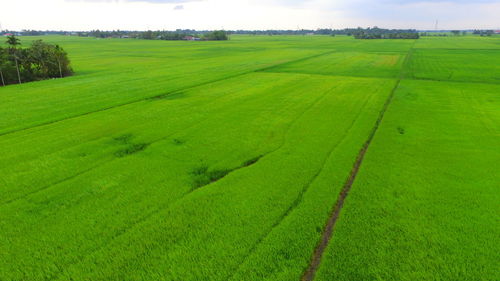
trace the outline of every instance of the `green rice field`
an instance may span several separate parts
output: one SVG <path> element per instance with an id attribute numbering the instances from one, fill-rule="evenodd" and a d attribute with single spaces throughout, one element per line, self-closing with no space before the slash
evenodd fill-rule
<path id="1" fill-rule="evenodd" d="M 68 53 L 76 74 L 71 77 L 0 87 L 0 280 L 235 280 L 500 280 L 500 178 L 497 166 L 500 160 L 500 37 L 423 37 L 418 40 L 358 40 L 342 36 L 233 36 L 231 40 L 198 42 L 122 39 L 100 39 L 63 36 L 21 37 L 25 45 L 36 38 L 61 45 Z"/>

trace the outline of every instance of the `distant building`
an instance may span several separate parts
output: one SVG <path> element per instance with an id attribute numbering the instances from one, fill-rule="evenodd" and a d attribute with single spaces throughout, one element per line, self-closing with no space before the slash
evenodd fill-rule
<path id="1" fill-rule="evenodd" d="M 15 35 L 11 33 L 7 33 L 3 35 L 6 36 L 10 36 Z"/>
<path id="2" fill-rule="evenodd" d="M 191 41 L 199 41 L 202 39 L 194 36 L 186 36 L 182 39 L 184 40 Z"/>
<path id="3" fill-rule="evenodd" d="M 494 33 L 496 34 L 500 34 L 500 30 L 495 30 Z"/>

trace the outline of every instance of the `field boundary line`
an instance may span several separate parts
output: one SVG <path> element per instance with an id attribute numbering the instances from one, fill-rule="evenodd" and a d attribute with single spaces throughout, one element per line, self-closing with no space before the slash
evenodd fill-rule
<path id="1" fill-rule="evenodd" d="M 490 48 L 492 49 L 484 48 L 476 48 L 478 49 L 470 48 L 433 48 L 418 47 L 412 49 L 419 50 L 441 50 L 458 51 L 462 51 L 460 50 L 467 51 L 500 51 L 500 49 L 496 49 Z"/>
<path id="2" fill-rule="evenodd" d="M 277 71 L 269 70 L 271 71 L 264 71 L 268 73 L 283 74 L 308 75 L 317 76 L 330 77 L 334 78 L 335 77 L 341 78 L 345 77 L 345 78 L 368 79 L 382 79 L 389 80 L 400 79 L 397 77 L 369 76 L 342 75 L 338 74 L 311 73 L 290 71 L 291 72 L 285 71 Z M 476 81 L 454 80 L 450 80 L 430 78 L 420 77 L 405 77 L 401 79 L 404 80 L 422 81 L 439 82 L 449 83 L 468 84 L 475 84 L 496 85 L 500 85 L 500 83 L 493 82 L 489 81 Z"/>
<path id="3" fill-rule="evenodd" d="M 291 64 L 304 61 L 331 54 L 337 52 L 336 50 L 331 50 L 333 51 L 330 51 L 302 58 L 295 60 L 282 63 L 270 66 L 255 70 L 252 72 L 267 72 L 271 69 L 289 64 Z"/>
<path id="4" fill-rule="evenodd" d="M 477 84 L 496 85 L 500 85 L 500 83 L 491 82 L 483 81 L 473 81 L 455 80 L 437 79 L 433 78 L 417 77 L 413 77 L 411 78 L 406 78 L 405 80 L 425 81 L 438 82 L 453 83 L 457 83 L 464 84 L 462 83 L 469 84 Z"/>
<path id="5" fill-rule="evenodd" d="M 317 54 L 311 56 L 303 57 L 299 59 L 276 64 L 260 68 L 242 72 L 234 75 L 230 75 L 222 77 L 208 81 L 202 82 L 183 88 L 176 89 L 166 93 L 153 96 L 145 97 L 135 100 L 130 101 L 83 113 L 71 116 L 66 117 L 61 119 L 44 122 L 30 127 L 14 129 L 9 131 L 1 132 L 0 137 L 1 137 L 19 132 L 41 127 L 68 120 L 73 119 L 92 114 L 102 112 L 113 109 L 157 98 L 164 97 L 178 93 L 178 92 L 190 90 L 199 87 L 222 81 L 231 79 L 242 76 L 247 75 L 252 73 L 263 72 L 270 68 L 277 67 L 284 64 L 305 60 L 335 52 L 336 51 L 329 51 L 329 52 Z"/>
<path id="6" fill-rule="evenodd" d="M 301 279 L 303 281 L 313 281 L 320 264 L 324 253 L 327 248 L 332 237 L 333 236 L 334 228 L 339 217 L 345 201 L 352 187 L 363 161 L 366 153 L 386 113 L 405 74 L 405 70 L 413 53 L 413 47 L 416 43 L 416 39 L 412 47 L 408 52 L 401 68 L 399 77 L 385 102 L 373 127 L 367 139 L 358 154 L 348 177 L 341 191 L 328 219 L 318 244 L 312 255 L 310 263 L 303 275 Z"/>
<path id="7" fill-rule="evenodd" d="M 346 75 L 334 74 L 314 73 L 301 72 L 291 71 L 274 71 L 270 70 L 272 71 L 265 71 L 269 73 L 284 74 L 307 75 L 319 76 L 328 77 L 348 78 L 371 79 L 380 79 L 391 80 L 398 79 L 398 75 L 392 76 L 394 77 L 370 76 L 364 76 Z"/>

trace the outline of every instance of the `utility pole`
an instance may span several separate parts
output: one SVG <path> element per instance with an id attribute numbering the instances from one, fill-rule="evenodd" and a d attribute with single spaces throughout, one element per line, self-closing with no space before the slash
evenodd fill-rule
<path id="1" fill-rule="evenodd" d="M 23 83 L 21 82 L 21 78 L 19 68 L 17 57 L 17 55 L 14 55 L 14 57 L 16 65 L 16 69 L 17 71 L 19 84 Z"/>
<path id="2" fill-rule="evenodd" d="M 5 86 L 5 83 L 2 70 L 0 68 L 0 76 L 2 83 L 3 86 Z"/>

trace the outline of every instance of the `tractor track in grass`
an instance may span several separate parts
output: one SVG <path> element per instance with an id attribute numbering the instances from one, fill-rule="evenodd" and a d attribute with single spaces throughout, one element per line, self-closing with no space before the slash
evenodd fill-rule
<path id="1" fill-rule="evenodd" d="M 150 212 L 141 217 L 139 217 L 129 225 L 124 227 L 120 229 L 111 237 L 104 241 L 96 247 L 90 250 L 77 260 L 70 263 L 64 265 L 65 269 L 66 268 L 77 265 L 78 264 L 90 255 L 99 251 L 105 248 L 110 242 L 115 240 L 125 235 L 132 230 L 138 227 L 142 223 L 163 211 L 168 210 L 171 206 L 183 199 L 190 194 L 197 190 L 223 179 L 225 176 L 217 180 L 193 190 L 189 190 L 179 197 L 171 202 L 169 202 L 151 210 Z M 232 173 L 237 171 L 251 166 L 257 163 L 261 158 L 265 156 L 270 153 L 268 153 L 259 156 L 248 161 L 253 161 L 249 164 L 244 164 L 232 170 L 226 176 Z M 62 270 L 53 273 L 50 280 L 59 280 L 62 276 Z"/>
<path id="2" fill-rule="evenodd" d="M 321 166 L 318 170 L 308 182 L 309 183 L 305 184 L 296 198 L 283 214 L 275 222 L 268 231 L 265 232 L 263 236 L 261 236 L 251 248 L 238 265 L 236 269 L 233 273 L 227 280 L 231 280 L 238 272 L 248 258 L 256 251 L 258 247 L 272 232 L 275 229 L 288 217 L 303 200 L 304 195 L 309 189 L 312 184 L 313 184 L 324 169 L 326 163 L 331 157 L 338 147 L 346 138 L 356 122 L 359 118 L 364 109 L 368 103 L 369 99 L 366 99 L 365 101 L 349 126 L 345 131 L 341 138 L 337 141 L 327 153 L 327 155 L 322 162 Z M 295 121 L 305 114 L 314 104 L 313 104 L 300 115 Z M 322 98 L 326 96 L 326 94 L 320 98 L 315 104 L 319 102 Z M 289 131 L 292 126 L 290 126 Z M 269 152 L 271 153 L 275 151 Z"/>
<path id="3" fill-rule="evenodd" d="M 70 176 L 56 181 L 46 185 L 40 188 L 36 189 L 17 197 L 8 200 L 0 203 L 0 206 L 3 207 L 19 200 L 21 200 L 30 196 L 38 193 L 48 189 L 59 184 L 66 182 L 78 177 L 91 171 L 107 163 L 112 162 L 109 160 L 103 162 L 83 170 Z"/>
<path id="4" fill-rule="evenodd" d="M 85 169 L 65 178 L 60 179 L 46 185 L 42 187 L 9 200 L 3 201 L 3 203 L 0 199 L 0 206 L 7 205 L 11 203 L 25 198 L 31 195 L 41 192 L 54 186 L 73 179 L 77 177 L 87 173 L 100 167 L 108 163 L 109 163 L 124 157 L 112 157 L 112 158 L 102 162 L 90 168 Z M 160 138 L 158 138 L 147 143 L 147 146 L 167 139 L 175 135 L 175 134 L 183 132 L 192 128 L 206 121 L 206 119 L 200 118 L 201 122 L 193 122 L 192 124 L 177 131 L 169 134 Z M 225 96 L 215 97 L 211 102 L 207 104 L 212 104 L 216 103 L 220 99 Z"/>
<path id="5" fill-rule="evenodd" d="M 0 206 L 5 206 L 17 201 L 24 199 L 32 195 L 42 192 L 55 186 L 74 179 L 80 176 L 90 172 L 102 166 L 124 157 L 114 157 L 84 170 L 78 172 L 70 176 L 57 180 L 42 187 L 19 196 L 2 202 L 0 199 Z M 284 145 L 288 132 L 293 125 L 298 121 L 303 114 L 304 114 L 312 107 L 316 104 L 334 88 L 335 86 L 329 90 L 315 100 L 301 112 L 300 112 L 298 117 L 296 118 L 286 127 L 283 139 L 281 143 L 278 147 L 263 155 L 261 158 L 266 155 L 278 150 Z M 173 136 L 178 133 L 188 130 L 200 124 L 200 122 L 192 122 L 192 124 L 180 130 L 147 143 L 148 146 L 155 143 L 165 140 Z M 210 102 L 210 105 L 214 103 L 222 97 L 219 97 Z M 203 119 L 201 122 L 202 123 L 207 119 Z"/>
<path id="6" fill-rule="evenodd" d="M 402 80 L 407 73 L 405 72 L 413 53 L 416 40 L 406 55 L 404 62 L 400 71 L 400 75 L 384 104 L 374 125 L 367 139 L 358 154 L 348 177 L 342 189 L 327 221 L 319 242 L 314 251 L 309 265 L 302 276 L 301 281 L 313 281 L 316 273 L 320 265 L 324 252 L 328 246 L 334 232 L 335 225 L 339 217 L 345 201 L 352 187 L 363 161 L 366 153 L 372 141 L 378 130 L 387 110 L 393 99 L 396 91 L 399 87 Z"/>
<path id="7" fill-rule="evenodd" d="M 107 164 L 126 157 L 127 156 L 123 156 L 119 157 L 115 156 L 111 158 L 98 164 L 86 169 L 76 173 L 70 176 L 56 181 L 37 189 L 30 192 L 3 202 L 0 202 L 0 207 L 8 205 L 12 203 L 26 198 L 32 195 L 42 192 L 55 186 L 74 179 Z M 163 141 L 173 136 L 178 133 L 188 130 L 200 124 L 201 123 L 192 122 L 194 123 L 180 130 L 147 143 L 147 146 Z"/>
<path id="8" fill-rule="evenodd" d="M 328 51 L 328 52 L 317 54 L 311 56 L 303 57 L 299 59 L 293 60 L 264 67 L 257 69 L 246 71 L 233 75 L 226 76 L 208 81 L 203 82 L 183 88 L 177 89 L 166 93 L 153 96 L 145 97 L 135 100 L 130 101 L 123 103 L 118 104 L 71 116 L 65 117 L 61 119 L 43 122 L 39 124 L 28 127 L 9 130 L 4 132 L 0 132 L 0 137 L 28 130 L 37 128 L 42 127 L 64 121 L 74 119 L 85 116 L 130 105 L 150 100 L 159 99 L 172 95 L 174 95 L 180 92 L 189 90 L 206 85 L 223 81 L 235 78 L 249 74 L 254 73 L 266 72 L 266 70 L 283 65 L 290 63 L 298 62 L 312 58 L 314 58 L 325 55 L 335 52 L 336 51 Z"/>
<path id="9" fill-rule="evenodd" d="M 102 166 L 124 157 L 113 157 L 109 159 L 91 167 L 78 172 L 72 175 L 55 181 L 45 185 L 41 187 L 19 196 L 2 202 L 0 199 L 0 206 L 5 206 L 17 201 L 21 200 L 30 196 L 51 188 L 59 184 L 69 181 L 82 175 L 92 171 Z M 201 121 L 197 122 L 192 122 L 192 124 L 177 131 L 162 137 L 158 138 L 147 143 L 147 146 L 163 141 L 179 133 L 183 132 L 203 123 L 208 119 L 204 118 L 200 118 Z M 207 104 L 212 104 L 216 103 L 220 99 L 225 96 L 215 97 L 211 102 Z"/>

